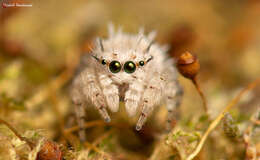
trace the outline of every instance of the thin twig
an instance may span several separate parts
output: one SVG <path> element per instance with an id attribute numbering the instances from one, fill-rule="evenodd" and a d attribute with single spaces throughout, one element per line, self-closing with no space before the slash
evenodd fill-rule
<path id="1" fill-rule="evenodd" d="M 196 76 L 195 78 L 191 79 L 199 94 L 203 102 L 203 107 L 206 113 L 208 113 L 207 101 L 206 100 L 205 96 L 201 90 L 199 85 L 197 81 L 197 80 Z"/>
<path id="2" fill-rule="evenodd" d="M 21 141 L 25 141 L 27 143 L 31 150 L 35 147 L 35 144 L 28 139 L 22 136 L 18 133 L 14 127 L 11 127 L 13 126 L 4 120 L 0 118 L 0 123 L 4 124 L 5 125 L 18 137 Z"/>
<path id="3" fill-rule="evenodd" d="M 104 121 L 102 120 L 96 120 L 94 121 L 86 122 L 84 126 L 84 128 L 88 128 L 96 126 L 105 126 L 106 125 Z M 74 132 L 78 130 L 79 130 L 79 126 L 75 126 L 70 128 L 65 129 L 65 133 L 69 133 Z"/>
<path id="4" fill-rule="evenodd" d="M 109 130 L 111 131 L 108 131 L 94 141 L 92 144 L 96 146 L 100 143 L 102 142 L 100 141 L 102 141 L 106 138 L 111 135 L 112 132 L 113 134 L 114 130 Z"/>
<path id="5" fill-rule="evenodd" d="M 101 144 L 101 141 L 108 137 L 110 135 L 112 135 L 110 134 L 114 131 L 112 130 L 111 130 L 107 132 L 98 138 L 90 145 L 89 144 L 89 148 L 87 148 L 86 152 L 88 153 L 92 150 L 96 151 L 95 148 L 92 147 L 96 147 L 100 142 Z"/>
<path id="6" fill-rule="evenodd" d="M 111 123 L 107 123 L 102 120 L 95 120 L 93 121 L 89 121 L 85 123 L 84 128 L 89 128 L 97 126 L 114 126 L 118 128 L 122 128 L 127 129 L 127 128 L 131 129 L 131 128 L 124 124 Z M 79 130 L 79 126 L 73 126 L 73 127 L 65 129 L 64 132 L 67 133 L 75 132 L 75 131 Z"/>
<path id="7" fill-rule="evenodd" d="M 99 148 L 92 144 L 86 141 L 84 144 L 85 146 L 89 148 L 102 155 L 107 157 L 108 158 L 112 157 L 111 156 L 103 151 L 102 152 Z"/>
<path id="8" fill-rule="evenodd" d="M 191 159 L 195 158 L 202 148 L 208 136 L 211 132 L 213 130 L 214 130 L 224 116 L 234 105 L 238 103 L 242 96 L 250 90 L 256 87 L 256 84 L 257 86 L 259 82 L 260 84 L 260 78 L 258 78 L 258 79 L 251 83 L 245 88 L 233 99 L 231 101 L 217 117 L 210 125 L 202 137 L 202 138 L 193 153 L 188 156 L 187 160 L 193 160 Z"/>

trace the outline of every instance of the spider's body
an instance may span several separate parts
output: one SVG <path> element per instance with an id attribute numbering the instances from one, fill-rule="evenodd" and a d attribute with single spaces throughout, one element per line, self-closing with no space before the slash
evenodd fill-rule
<path id="1" fill-rule="evenodd" d="M 169 121 L 170 123 L 172 113 L 180 101 L 182 90 L 177 81 L 177 74 L 172 60 L 166 56 L 166 47 L 162 47 L 152 41 L 155 35 L 153 31 L 146 37 L 141 30 L 137 35 L 126 34 L 119 31 L 114 33 L 114 29 L 110 27 L 108 39 L 104 40 L 98 39 L 90 57 L 86 57 L 85 61 L 87 62 L 82 71 L 75 77 L 71 94 L 73 102 L 75 105 L 76 113 L 79 125 L 84 130 L 84 118 L 85 114 L 84 107 L 89 104 L 97 108 L 103 118 L 108 122 L 111 121 L 107 111 L 107 107 L 113 112 L 118 111 L 120 99 L 125 103 L 126 110 L 131 117 L 136 114 L 138 110 L 141 110 L 141 114 L 136 126 L 137 131 L 141 129 L 148 115 L 154 107 L 165 104 L 169 112 Z M 82 130 L 80 137 L 84 140 L 85 134 Z"/>

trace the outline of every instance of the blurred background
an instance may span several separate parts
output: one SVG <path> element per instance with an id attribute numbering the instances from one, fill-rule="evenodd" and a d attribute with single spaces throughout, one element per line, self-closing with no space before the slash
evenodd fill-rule
<path id="1" fill-rule="evenodd" d="M 165 144 L 164 149 L 158 150 L 162 144 L 163 128 L 168 113 L 163 107 L 159 108 L 151 118 L 142 132 L 138 133 L 133 130 L 137 118 L 128 118 L 122 106 L 119 112 L 114 114 L 111 126 L 103 124 L 96 110 L 88 112 L 90 125 L 87 131 L 89 145 L 79 148 L 77 134 L 71 131 L 69 138 L 66 134 L 69 128 L 76 125 L 73 118 L 73 110 L 69 95 L 70 84 L 81 55 L 89 53 L 92 41 L 97 36 L 106 38 L 108 23 L 112 22 L 116 28 L 122 27 L 123 31 L 135 34 L 142 26 L 147 34 L 155 29 L 157 33 L 156 41 L 161 44 L 168 44 L 170 48 L 169 52 L 170 58 L 177 58 L 182 52 L 189 51 L 198 57 L 201 67 L 198 77 L 198 81 L 208 101 L 210 118 L 216 117 L 228 102 L 247 84 L 260 76 L 260 0 L 202 0 L 190 1 L 186 0 L 144 1 L 134 0 L 130 1 L 112 0 L 90 0 L 86 1 L 80 0 L 75 1 L 67 0 L 60 1 L 48 0 L 35 0 L 33 1 L 18 1 L 32 4 L 32 7 L 20 7 L 0 8 L 0 116 L 14 126 L 20 133 L 37 141 L 43 138 L 49 139 L 62 146 L 65 159 L 78 159 L 83 158 L 90 159 L 101 158 L 106 155 L 113 159 L 178 159 L 191 152 L 193 144 L 177 145 Z M 210 120 L 202 120 L 205 115 L 202 106 L 202 102 L 191 81 L 180 75 L 179 80 L 184 89 L 184 95 L 176 128 L 190 134 L 198 131 L 198 137 L 208 126 Z M 205 160 L 212 159 L 244 159 L 246 150 L 242 142 L 232 141 L 227 138 L 220 126 L 213 132 L 197 159 Z M 241 101 L 231 112 L 241 129 L 245 129 L 250 118 L 260 106 L 260 86 L 244 97 Z M 11 153 L 15 152 L 18 159 L 25 159 L 29 152 L 23 144 L 18 145 L 14 142 L 15 136 L 4 126 L 0 126 L 0 160 L 12 159 Z M 259 136 L 257 141 L 253 141 L 260 151 Z M 174 134 L 176 130 L 169 134 Z"/>

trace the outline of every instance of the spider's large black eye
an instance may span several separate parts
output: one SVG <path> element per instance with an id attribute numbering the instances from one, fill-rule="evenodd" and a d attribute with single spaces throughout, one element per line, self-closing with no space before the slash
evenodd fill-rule
<path id="1" fill-rule="evenodd" d="M 124 65 L 124 71 L 128 73 L 132 73 L 136 70 L 136 66 L 134 62 L 131 61 L 127 61 Z"/>
<path id="2" fill-rule="evenodd" d="M 109 68 L 112 73 L 117 73 L 121 70 L 121 66 L 120 62 L 117 61 L 113 61 L 109 64 Z"/>

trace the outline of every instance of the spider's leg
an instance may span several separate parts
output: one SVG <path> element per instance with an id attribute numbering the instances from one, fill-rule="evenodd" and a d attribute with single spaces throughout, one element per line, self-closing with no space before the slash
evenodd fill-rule
<path id="1" fill-rule="evenodd" d="M 134 116 L 136 113 L 137 109 L 140 104 L 141 99 L 143 91 L 144 91 L 144 87 L 142 81 L 136 79 L 133 83 L 129 85 L 129 89 L 126 91 L 124 100 L 125 104 L 126 110 L 129 116 Z"/>
<path id="2" fill-rule="evenodd" d="M 87 69 L 79 76 L 81 76 L 81 80 L 83 84 L 82 87 L 82 91 L 83 93 L 87 98 L 94 106 L 99 112 L 100 114 L 106 122 L 110 122 L 110 120 L 111 120 L 105 107 L 107 106 L 106 103 L 105 98 L 100 87 L 96 77 L 95 71 L 92 69 Z"/>
<path id="3" fill-rule="evenodd" d="M 162 89 L 164 84 L 162 80 L 160 78 L 159 74 L 154 74 L 152 78 L 150 80 L 147 87 L 144 91 L 143 98 L 141 105 L 142 107 L 142 111 L 138 121 L 136 125 L 136 130 L 141 130 L 141 129 L 147 118 L 150 113 L 152 112 L 153 108 L 159 105 L 162 98 Z"/>
<path id="4" fill-rule="evenodd" d="M 77 123 L 79 127 L 79 137 L 81 142 L 84 142 L 86 140 L 85 127 L 84 128 L 85 121 L 85 117 L 86 115 L 84 106 L 82 98 L 82 94 L 80 92 L 80 88 L 79 79 L 76 79 L 74 82 L 74 88 L 73 88 L 71 93 L 72 101 L 74 105 L 74 110 L 76 117 Z"/>
<path id="5" fill-rule="evenodd" d="M 179 108 L 183 94 L 183 90 L 182 88 L 177 81 L 178 80 L 173 80 L 167 84 L 167 88 L 165 89 L 166 99 L 166 107 L 168 111 L 168 116 L 167 123 L 166 127 L 167 131 L 170 131 L 172 127 L 172 121 L 177 119 L 179 110 L 178 108 Z"/>
<path id="6" fill-rule="evenodd" d="M 116 112 L 118 111 L 119 105 L 119 93 L 118 88 L 115 84 L 111 83 L 113 82 L 109 76 L 105 74 L 99 74 L 98 78 L 99 78 L 100 85 L 103 91 L 103 94 L 106 99 L 107 104 L 111 111 Z"/>

